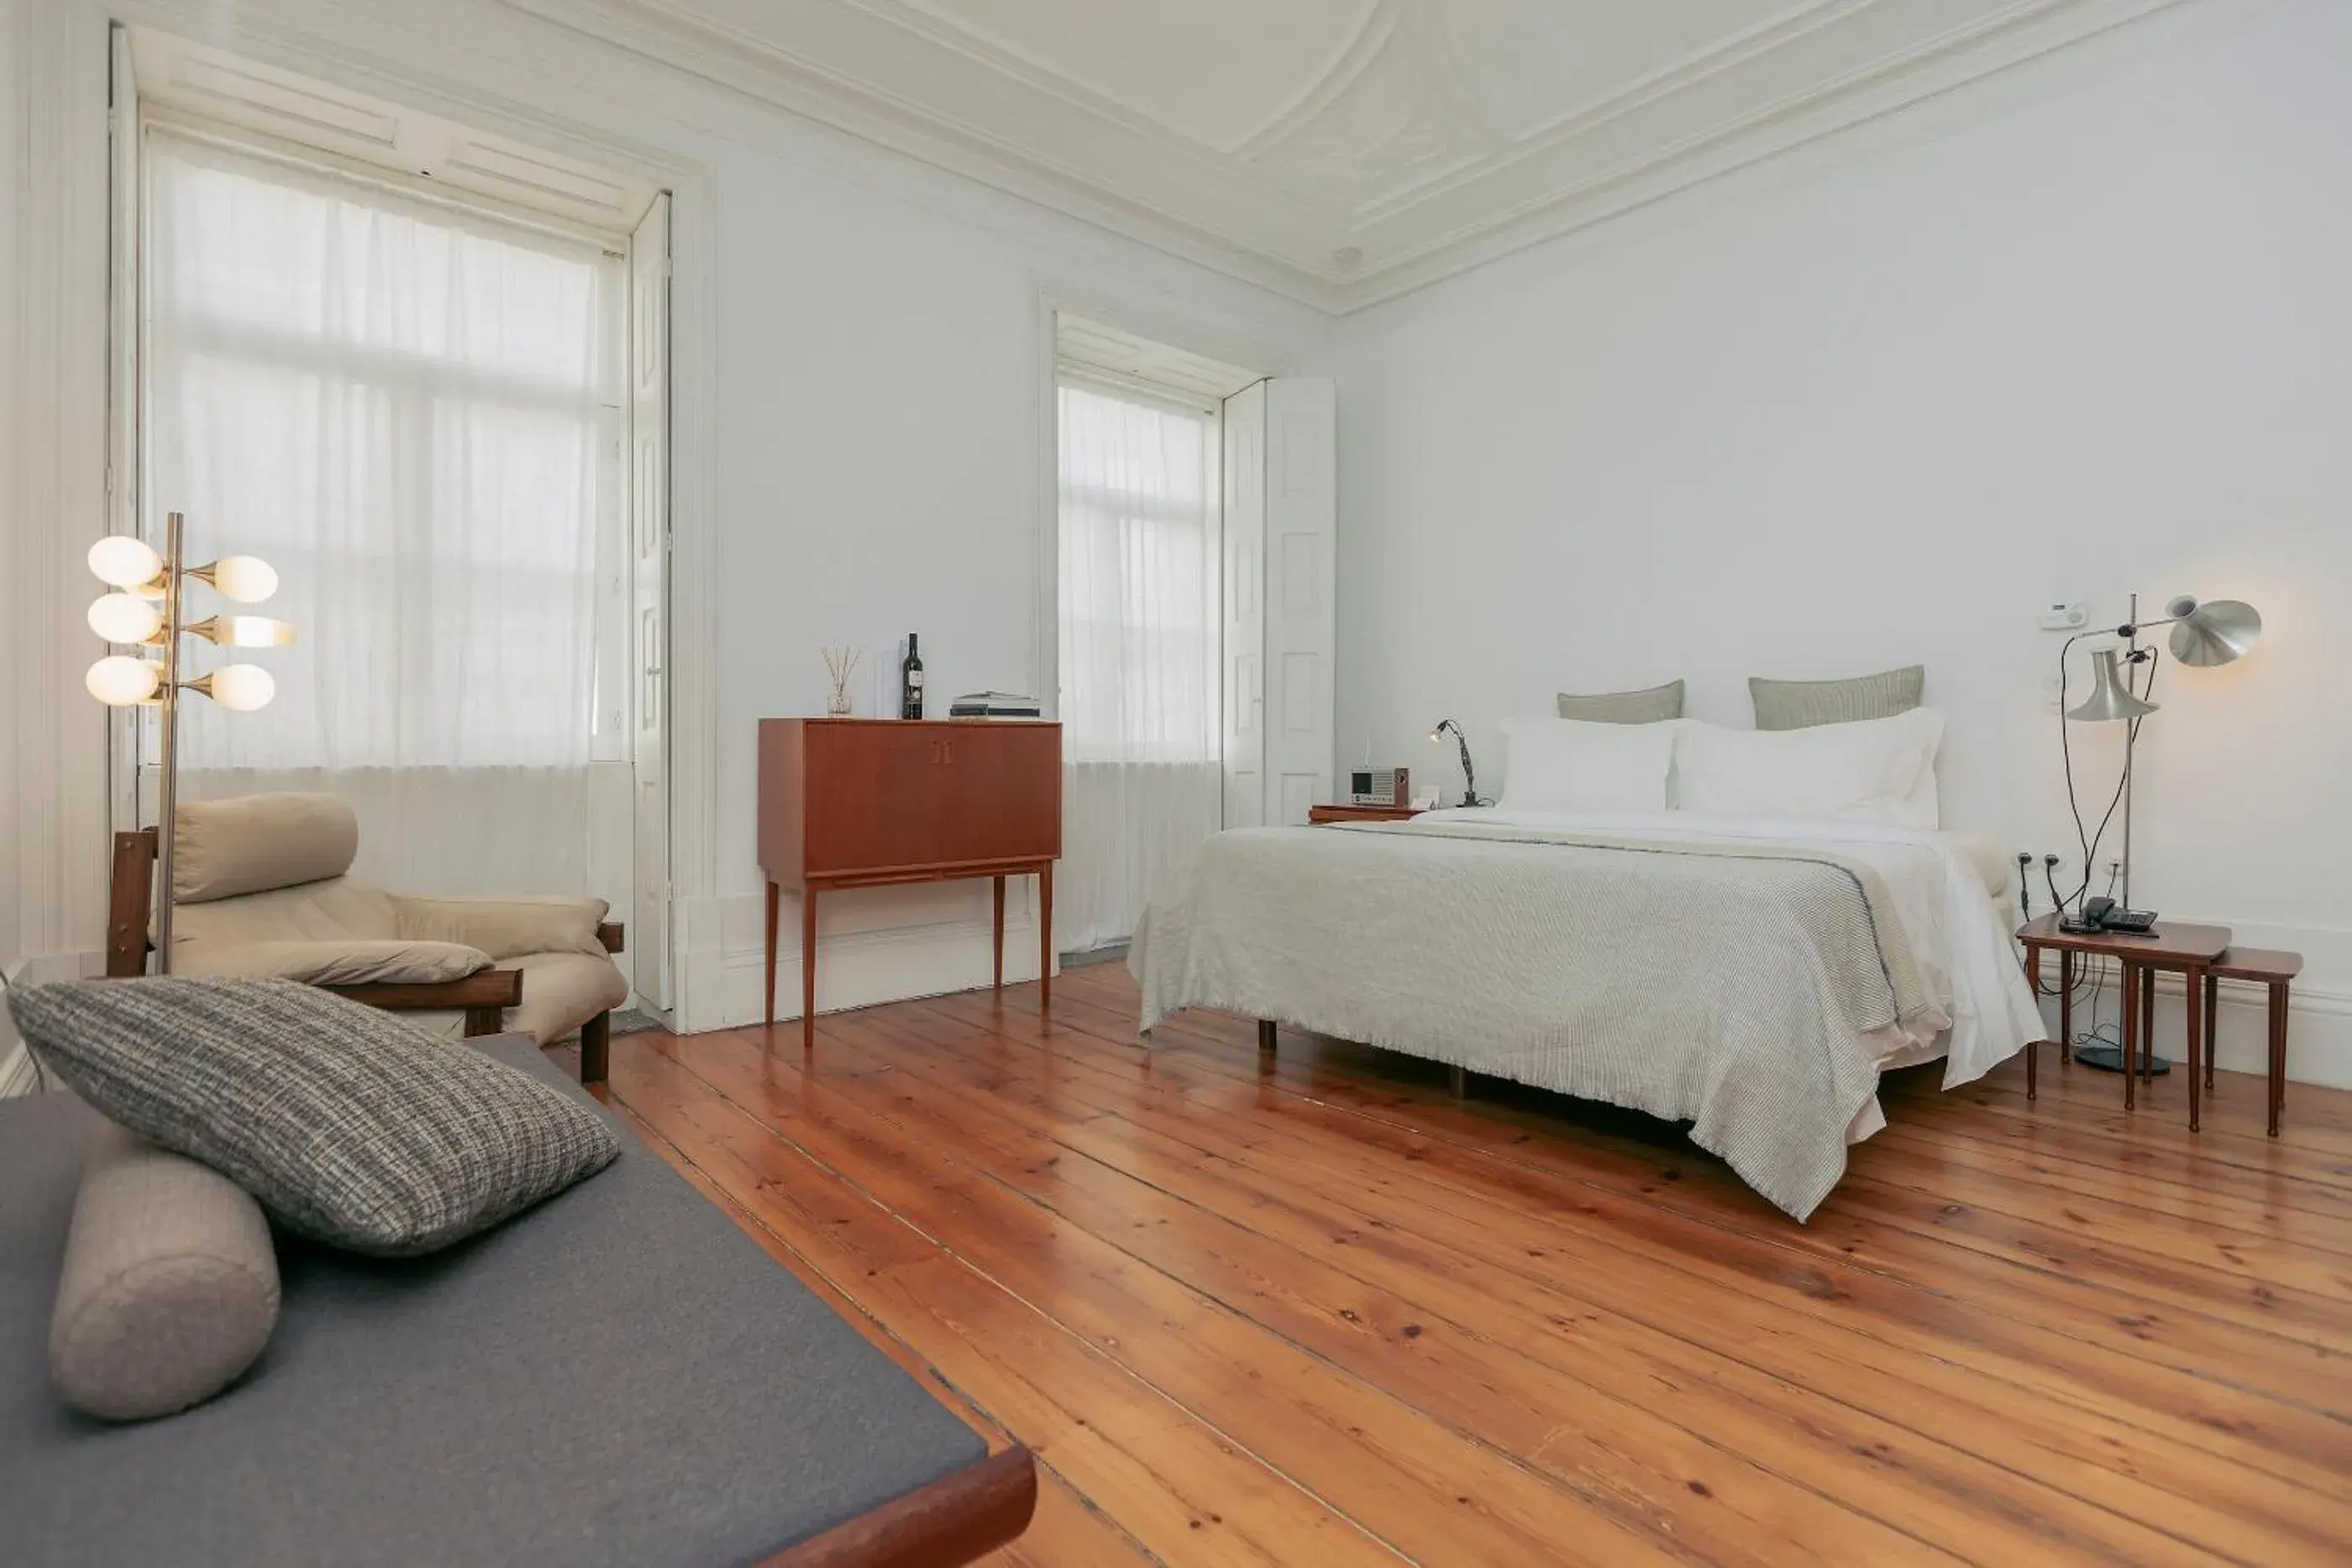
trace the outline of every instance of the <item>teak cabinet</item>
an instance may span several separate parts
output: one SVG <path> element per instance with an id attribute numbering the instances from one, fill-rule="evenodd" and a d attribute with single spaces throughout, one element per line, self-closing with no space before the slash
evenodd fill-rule
<path id="1" fill-rule="evenodd" d="M 794 889 L 802 897 L 803 1040 L 813 1043 L 819 899 L 824 891 L 985 876 L 993 879 L 994 981 L 1002 987 L 1005 877 L 1037 874 L 1041 1009 L 1049 1008 L 1052 962 L 1052 867 L 1062 850 L 1060 725 L 1038 721 L 922 721 L 851 718 L 777 718 L 760 721 L 758 852 L 766 883 L 766 1019 L 772 1026 L 781 890 Z"/>

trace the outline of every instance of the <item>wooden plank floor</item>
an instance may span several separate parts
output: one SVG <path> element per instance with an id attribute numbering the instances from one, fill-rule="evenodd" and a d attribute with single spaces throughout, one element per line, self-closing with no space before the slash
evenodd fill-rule
<path id="1" fill-rule="evenodd" d="M 1038 1522 L 1000 1563 L 2347 1563 L 2352 1552 L 2352 1093 L 2294 1087 L 2282 1140 L 2262 1135 L 2260 1080 L 2225 1073 L 2201 1134 L 2188 1134 L 2178 1072 L 2127 1117 L 2114 1077 L 2045 1065 L 2043 1099 L 2029 1105 L 2017 1063 L 1950 1095 L 1929 1067 L 1889 1079 L 1889 1130 L 1854 1151 L 1851 1175 L 1807 1227 L 1788 1220 L 1662 1123 L 1483 1081 L 1457 1104 L 1433 1065 L 1285 1030 L 1277 1062 L 1262 1071 L 1249 1020 L 1190 1013 L 1138 1047 L 1132 982 L 1109 965 L 1070 971 L 1042 1025 L 1034 985 L 827 1016 L 806 1059 L 797 1028 L 614 1040 L 610 1099 L 644 1137 L 992 1439 L 1027 1443 L 1045 1467 Z"/>

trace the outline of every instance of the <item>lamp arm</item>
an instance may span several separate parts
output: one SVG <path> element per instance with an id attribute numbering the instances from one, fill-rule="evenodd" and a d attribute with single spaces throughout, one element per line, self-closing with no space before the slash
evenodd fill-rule
<path id="1" fill-rule="evenodd" d="M 1465 802 L 1475 805 L 1476 801 L 1474 768 L 1464 734 L 1457 726 L 1454 731 L 1465 783 Z"/>

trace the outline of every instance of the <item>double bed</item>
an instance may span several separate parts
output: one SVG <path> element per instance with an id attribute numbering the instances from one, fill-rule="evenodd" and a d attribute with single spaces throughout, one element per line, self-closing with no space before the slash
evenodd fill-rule
<path id="1" fill-rule="evenodd" d="M 1129 949 L 1146 1032 L 1181 1008 L 1204 1007 L 1270 1019 L 1681 1122 L 1768 1199 L 1802 1221 L 1843 1176 L 1847 1148 L 1885 1126 L 1875 1092 L 1882 1071 L 1943 1058 L 1947 1088 L 1973 1081 L 2042 1033 L 2039 1008 L 2010 948 L 2009 867 L 1997 846 L 1934 829 L 1869 821 L 1780 820 L 1662 810 L 1605 810 L 1511 808 L 1427 812 L 1408 821 L 1235 831 L 1215 835 L 1153 900 Z"/>

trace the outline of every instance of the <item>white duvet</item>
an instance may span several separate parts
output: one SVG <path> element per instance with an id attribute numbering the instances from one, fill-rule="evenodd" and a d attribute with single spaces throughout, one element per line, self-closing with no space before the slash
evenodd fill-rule
<path id="1" fill-rule="evenodd" d="M 1937 1036 L 1923 1039 L 1884 1029 L 1871 1038 L 1883 1070 L 1944 1057 L 1946 1089 L 1973 1082 L 2044 1032 L 2040 1009 L 2013 956 L 2009 921 L 1990 893 L 1982 846 L 1957 833 L 1863 822 L 1733 819 L 1678 811 L 1615 814 L 1479 808 L 1424 812 L 1423 819 L 1718 842 L 1758 842 L 1820 848 L 1865 862 L 1880 873 L 1897 906 L 1924 982 L 1953 1021 Z M 1885 1125 L 1874 1098 L 1849 1128 L 1849 1141 L 1859 1142 Z"/>

